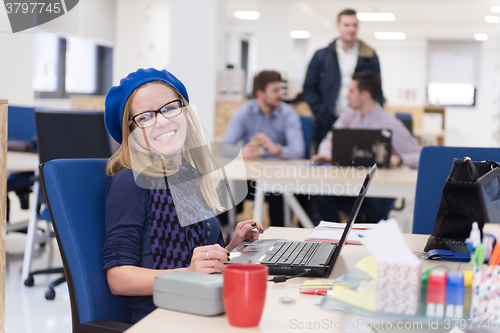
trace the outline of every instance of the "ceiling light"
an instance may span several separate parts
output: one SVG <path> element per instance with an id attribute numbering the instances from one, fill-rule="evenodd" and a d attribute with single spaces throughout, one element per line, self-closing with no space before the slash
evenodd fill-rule
<path id="1" fill-rule="evenodd" d="M 310 38 L 310 33 L 307 31 L 291 31 L 289 36 L 295 39 L 306 39 Z"/>
<path id="2" fill-rule="evenodd" d="M 496 23 L 500 22 L 500 17 L 496 16 L 485 16 L 485 18 L 486 22 L 491 23 Z"/>
<path id="3" fill-rule="evenodd" d="M 260 15 L 258 11 L 236 11 L 233 13 L 234 17 L 235 17 L 242 20 L 255 20 L 259 19 Z"/>
<path id="4" fill-rule="evenodd" d="M 486 34 L 480 33 L 476 33 L 478 34 L 474 34 L 474 38 L 478 41 L 484 41 L 488 40 L 488 35 Z"/>
<path id="5" fill-rule="evenodd" d="M 376 39 L 383 40 L 405 40 L 406 38 L 406 34 L 402 32 L 375 32 L 374 36 L 375 36 Z"/>
<path id="6" fill-rule="evenodd" d="M 357 17 L 359 21 L 395 21 L 396 17 L 393 13 L 370 13 L 367 12 L 363 13 L 357 13 Z"/>
<path id="7" fill-rule="evenodd" d="M 493 6 L 489 8 L 491 9 L 490 10 L 494 13 L 500 13 L 500 6 Z"/>

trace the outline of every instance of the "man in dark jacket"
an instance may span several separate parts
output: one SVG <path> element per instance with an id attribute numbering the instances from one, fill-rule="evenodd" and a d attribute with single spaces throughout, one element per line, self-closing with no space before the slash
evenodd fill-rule
<path id="1" fill-rule="evenodd" d="M 357 38 L 358 22 L 355 10 L 347 9 L 339 13 L 337 26 L 340 33 L 340 38 L 336 39 L 326 48 L 316 51 L 308 67 L 303 89 L 303 97 L 311 108 L 316 118 L 313 139 L 317 150 L 321 141 L 326 135 L 337 118 L 348 109 L 347 92 L 353 73 L 370 70 L 380 75 L 380 66 L 375 50 Z M 383 105 L 383 97 L 381 93 L 379 101 Z"/>

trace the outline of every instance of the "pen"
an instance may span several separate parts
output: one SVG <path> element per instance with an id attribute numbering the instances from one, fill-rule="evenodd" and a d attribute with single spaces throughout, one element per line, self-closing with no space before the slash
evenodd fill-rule
<path id="1" fill-rule="evenodd" d="M 329 291 L 327 290 L 304 290 L 306 291 L 301 291 L 302 294 L 313 295 L 324 295 Z"/>

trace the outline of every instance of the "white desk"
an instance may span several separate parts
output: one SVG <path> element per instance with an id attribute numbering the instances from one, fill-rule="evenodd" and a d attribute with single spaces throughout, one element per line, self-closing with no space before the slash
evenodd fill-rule
<path id="1" fill-rule="evenodd" d="M 262 217 L 262 209 L 265 193 L 273 192 L 282 194 L 287 205 L 294 211 L 302 225 L 307 228 L 314 228 L 313 224 L 296 199 L 293 194 L 357 196 L 369 168 L 357 167 L 344 167 L 332 166 L 328 167 L 306 166 L 307 160 L 267 160 L 257 160 L 245 161 L 245 175 L 242 170 L 234 169 L 226 171 L 228 178 L 232 180 L 256 180 L 254 215 L 254 219 L 260 221 Z M 392 197 L 413 199 L 415 195 L 417 176 L 417 170 L 406 167 L 392 169 L 378 169 L 367 193 L 367 197 Z M 285 209 L 285 226 L 289 226 L 289 212 Z"/>
<path id="2" fill-rule="evenodd" d="M 344 317 L 341 312 L 325 312 L 313 303 L 321 296 L 304 295 L 299 293 L 299 286 L 306 280 L 311 278 L 294 278 L 284 283 L 276 284 L 272 282 L 268 282 L 265 307 L 259 327 L 242 329 L 230 326 L 225 315 L 210 317 L 199 316 L 162 309 L 158 309 L 126 331 L 132 333 L 155 332 L 167 331 L 172 332 L 268 332 L 299 331 L 293 328 L 292 321 L 303 322 L 321 322 L 325 320 L 342 321 Z M 369 255 L 366 249 L 359 245 L 346 245 L 343 249 L 342 253 L 337 262 L 330 278 L 336 278 L 343 274 L 350 272 L 358 261 Z M 285 238 L 291 240 L 302 240 L 310 234 L 311 230 L 295 228 L 286 228 L 270 227 L 260 238 Z M 424 235 L 404 235 L 410 248 L 415 252 L 422 251 L 428 237 Z M 282 295 L 297 299 L 295 304 L 281 304 L 278 300 Z M 445 263 L 449 268 L 455 270 L 461 270 L 464 264 L 456 263 Z M 444 264 L 439 262 L 425 261 L 424 268 L 430 268 Z M 333 330 L 320 330 L 330 332 Z"/>
<path id="3" fill-rule="evenodd" d="M 22 152 L 7 151 L 7 169 L 8 173 L 33 172 L 37 172 L 38 170 L 39 161 L 38 154 L 34 153 Z"/>

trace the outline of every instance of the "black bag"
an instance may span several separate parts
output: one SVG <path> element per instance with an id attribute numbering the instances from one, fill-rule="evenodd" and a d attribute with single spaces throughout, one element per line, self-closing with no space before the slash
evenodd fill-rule
<path id="1" fill-rule="evenodd" d="M 473 222 L 477 222 L 481 231 L 484 225 L 484 218 L 478 190 L 476 184 L 476 180 L 494 168 L 500 166 L 500 163 L 492 161 L 473 162 L 468 156 L 461 159 L 455 158 L 449 175 L 443 189 L 439 209 L 436 218 L 432 235 L 430 236 L 424 249 L 425 252 L 434 249 L 441 249 L 450 250 L 457 253 L 468 253 L 464 240 L 469 237 Z"/>

